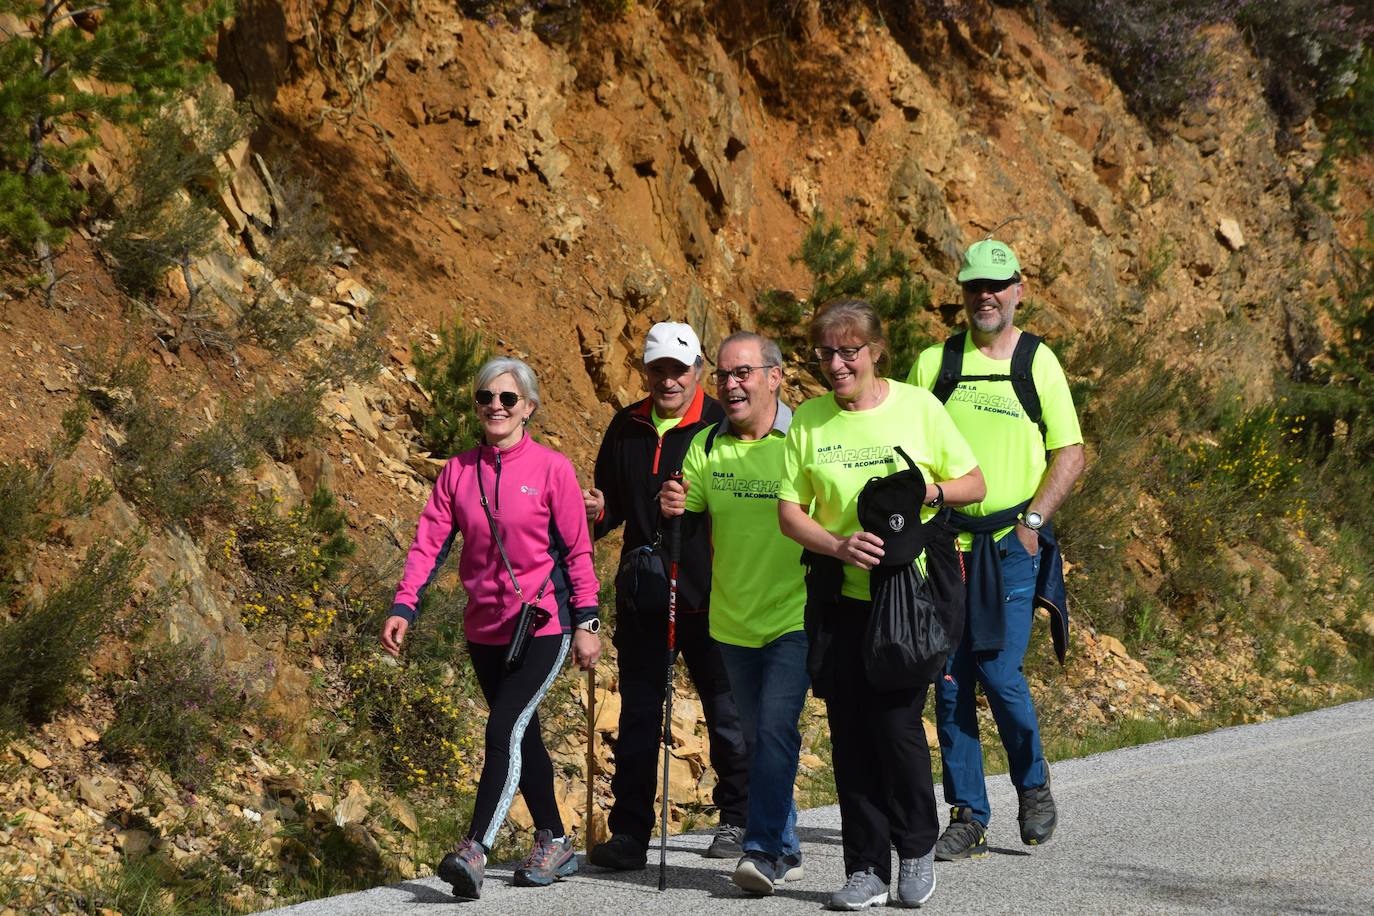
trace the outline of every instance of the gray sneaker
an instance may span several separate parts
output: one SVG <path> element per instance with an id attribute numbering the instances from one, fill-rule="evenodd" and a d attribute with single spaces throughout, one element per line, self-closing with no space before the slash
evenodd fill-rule
<path id="1" fill-rule="evenodd" d="M 1057 823 L 1057 810 L 1050 788 L 1049 774 L 1047 769 L 1045 785 L 1018 793 L 1019 808 L 1018 819 L 1022 842 L 1027 845 L 1040 845 L 1050 841 Z"/>
<path id="2" fill-rule="evenodd" d="M 857 871 L 849 875 L 846 885 L 831 894 L 828 903 L 828 908 L 834 910 L 856 911 L 875 905 L 881 906 L 886 904 L 889 896 L 887 883 L 881 880 L 871 868 L 863 871 Z"/>
<path id="3" fill-rule="evenodd" d="M 738 859 L 743 855 L 742 842 L 745 831 L 744 827 L 731 825 L 722 823 L 716 828 L 712 842 L 703 854 L 706 858 L 721 859 Z"/>
<path id="4" fill-rule="evenodd" d="M 934 871 L 934 852 L 933 848 L 923 857 L 901 859 L 899 864 L 898 887 L 897 897 L 900 905 L 906 907 L 920 907 L 932 897 L 936 887 L 936 877 Z"/>
<path id="5" fill-rule="evenodd" d="M 776 865 L 767 855 L 761 852 L 752 851 L 745 854 L 738 863 L 732 878 L 734 884 L 748 893 L 759 896 L 773 895 L 776 878 Z"/>

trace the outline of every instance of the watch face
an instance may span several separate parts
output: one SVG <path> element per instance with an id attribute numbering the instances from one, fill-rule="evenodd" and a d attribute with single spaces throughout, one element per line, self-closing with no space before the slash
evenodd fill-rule
<path id="1" fill-rule="evenodd" d="M 1034 512 L 1028 512 L 1025 516 L 1025 520 L 1027 527 L 1034 529 L 1039 529 L 1043 524 L 1043 518 L 1040 513 Z"/>

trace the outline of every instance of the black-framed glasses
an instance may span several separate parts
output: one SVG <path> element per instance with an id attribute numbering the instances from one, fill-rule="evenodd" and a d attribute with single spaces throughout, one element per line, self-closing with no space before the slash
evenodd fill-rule
<path id="1" fill-rule="evenodd" d="M 522 398 L 522 396 L 512 391 L 503 391 L 498 394 L 488 389 L 478 389 L 474 395 L 476 403 L 480 406 L 490 406 L 495 399 L 499 398 L 500 404 L 507 409 L 513 409 Z"/>
<path id="2" fill-rule="evenodd" d="M 859 352 L 869 345 L 866 343 L 861 345 L 834 348 L 825 346 L 815 346 L 812 351 L 815 358 L 822 364 L 829 363 L 837 354 L 843 362 L 852 362 L 857 359 Z"/>
<path id="3" fill-rule="evenodd" d="M 728 378 L 732 377 L 737 381 L 742 383 L 748 380 L 754 371 L 776 367 L 778 364 L 766 364 L 757 366 L 742 365 L 729 369 L 716 369 L 712 374 L 717 385 L 724 385 Z"/>

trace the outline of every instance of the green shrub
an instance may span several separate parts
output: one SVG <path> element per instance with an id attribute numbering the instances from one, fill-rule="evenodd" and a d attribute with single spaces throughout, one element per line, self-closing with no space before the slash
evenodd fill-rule
<path id="1" fill-rule="evenodd" d="M 128 294 L 141 297 L 153 296 L 167 271 L 174 268 L 182 270 L 190 295 L 188 310 L 193 312 L 201 290 L 193 281 L 189 268 L 193 260 L 211 251 L 221 223 L 212 198 L 226 183 L 223 155 L 248 132 L 249 122 L 238 110 L 215 93 L 202 91 L 192 99 L 166 106 L 144 129 L 122 189 L 114 194 L 118 215 L 100 244 L 115 260 L 115 279 Z"/>
<path id="2" fill-rule="evenodd" d="M 275 206 L 273 224 L 263 231 L 262 249 L 256 253 L 266 272 L 252 279 L 252 296 L 244 303 L 241 325 L 256 339 L 273 352 L 284 353 L 315 329 L 316 317 L 310 307 L 311 298 L 323 292 L 337 245 L 323 197 L 315 181 L 282 161 L 274 171 Z"/>
<path id="3" fill-rule="evenodd" d="M 335 599 L 326 589 L 357 546 L 347 536 L 347 517 L 326 487 L 318 487 L 309 502 L 279 516 L 274 500 L 255 499 L 250 501 L 226 537 L 223 551 L 226 558 L 238 557 L 251 579 L 241 619 L 249 629 L 273 623 L 301 627 L 309 637 L 319 637 L 332 626 L 336 614 Z"/>
<path id="4" fill-rule="evenodd" d="M 46 448 L 33 452 L 28 461 L 0 462 L 0 611 L 13 599 L 35 541 L 57 516 L 78 514 L 102 500 L 107 492 L 101 481 L 93 480 L 87 483 L 84 496 L 73 488 L 68 491 L 65 508 L 55 509 L 51 504 L 58 496 L 54 475 L 59 463 L 70 456 L 83 436 L 91 413 L 89 403 L 82 400 L 63 413 L 60 430 Z"/>
<path id="5" fill-rule="evenodd" d="M 0 726 L 15 727 L 21 722 L 42 723 L 67 701 L 99 639 L 115 625 L 134 595 L 134 582 L 141 568 L 137 547 L 103 543 L 90 548 L 76 572 L 40 604 L 23 609 L 15 619 L 0 626 Z"/>
<path id="6" fill-rule="evenodd" d="M 477 444 L 481 435 L 471 391 L 471 386 L 477 371 L 491 356 L 478 332 L 465 330 L 456 318 L 453 325 L 439 329 L 439 344 L 431 348 L 416 346 L 414 360 L 419 384 L 431 397 L 430 411 L 423 419 L 420 430 L 426 446 L 434 455 L 447 456 L 467 450 Z"/>
<path id="7" fill-rule="evenodd" d="M 865 250 L 863 262 L 857 261 L 858 239 L 846 234 L 839 222 L 829 222 L 822 211 L 817 210 L 793 261 L 802 263 L 812 275 L 812 288 L 805 301 L 784 290 L 766 290 L 759 295 L 759 325 L 773 335 L 787 357 L 799 352 L 810 355 L 805 328 L 817 308 L 836 299 L 858 298 L 870 302 L 883 320 L 890 347 L 890 364 L 884 369 L 889 376 L 904 380 L 922 347 L 931 341 L 920 333 L 916 317 L 930 305 L 929 286 L 912 271 L 908 256 L 883 237 Z"/>
<path id="8" fill-rule="evenodd" d="M 136 662 L 137 677 L 117 690 L 114 720 L 101 738 L 101 744 L 110 755 L 127 757 L 137 752 L 186 786 L 203 786 L 227 756 L 232 741 L 242 723 L 257 711 L 245 683 L 216 669 L 203 646 L 187 644 L 165 644 L 144 651 Z"/>

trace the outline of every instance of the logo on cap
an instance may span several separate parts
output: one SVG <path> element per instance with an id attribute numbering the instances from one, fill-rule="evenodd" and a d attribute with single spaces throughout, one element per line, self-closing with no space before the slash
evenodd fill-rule
<path id="1" fill-rule="evenodd" d="M 993 264 L 1003 265 L 1007 264 L 1006 251 L 1000 248 L 994 248 L 990 253 L 990 259 Z"/>
<path id="2" fill-rule="evenodd" d="M 894 514 L 889 517 L 888 522 L 890 528 L 894 533 L 902 531 L 905 525 L 905 520 L 903 515 L 899 514 Z"/>

